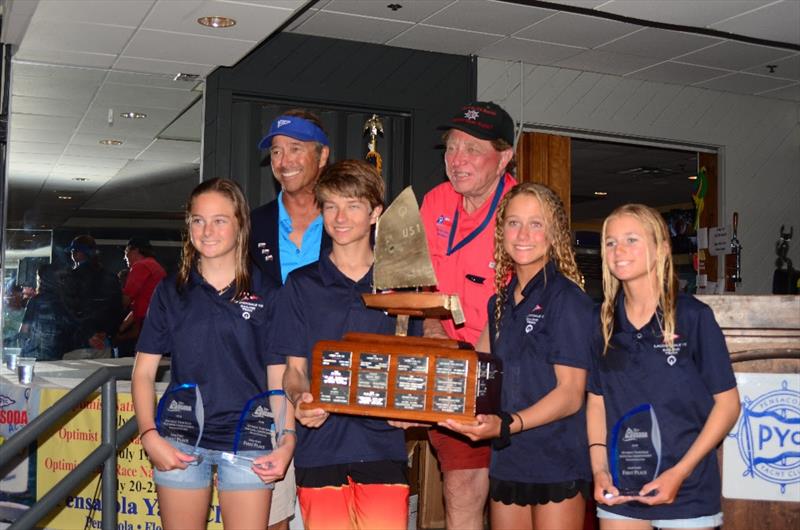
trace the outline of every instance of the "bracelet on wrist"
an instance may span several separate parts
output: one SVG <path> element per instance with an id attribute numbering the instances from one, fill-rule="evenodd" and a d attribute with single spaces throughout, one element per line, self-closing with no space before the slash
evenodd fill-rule
<path id="1" fill-rule="evenodd" d="M 280 432 L 278 437 L 279 439 L 288 434 L 295 435 L 293 436 L 297 437 L 297 432 L 295 431 L 297 430 L 285 428 L 287 429 L 284 429 Z"/>
<path id="2" fill-rule="evenodd" d="M 511 441 L 510 436 L 510 424 L 514 421 L 508 412 L 502 411 L 497 414 L 501 421 L 499 437 L 492 440 L 492 447 L 497 450 L 502 449 L 510 445 Z"/>
<path id="3" fill-rule="evenodd" d="M 141 432 L 139 435 L 140 440 L 147 434 L 153 431 L 157 431 L 157 428 L 155 427 L 151 427 Z"/>
<path id="4" fill-rule="evenodd" d="M 599 442 L 597 443 L 592 443 L 588 445 L 589 449 L 593 448 L 591 447 L 599 446 L 605 448 L 608 446 L 604 443 L 599 443 Z"/>
<path id="5" fill-rule="evenodd" d="M 520 427 L 518 432 L 522 432 L 525 428 L 524 423 L 522 419 L 520 414 L 515 412 L 511 414 L 518 420 Z"/>

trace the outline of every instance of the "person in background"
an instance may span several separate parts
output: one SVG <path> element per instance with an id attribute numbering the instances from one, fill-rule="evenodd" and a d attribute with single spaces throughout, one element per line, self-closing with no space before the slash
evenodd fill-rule
<path id="1" fill-rule="evenodd" d="M 186 217 L 188 232 L 179 271 L 159 284 L 154 294 L 138 343 L 132 379 L 133 400 L 142 446 L 153 464 L 162 524 L 168 530 L 180 528 L 199 529 L 206 527 L 215 467 L 223 522 L 226 528 L 255 530 L 267 529 L 273 481 L 281 479 L 292 457 L 295 441 L 293 416 L 286 414 L 285 424 L 276 424 L 277 440 L 270 454 L 260 455 L 258 451 L 238 451 L 239 455 L 254 459 L 250 469 L 238 466 L 224 459 L 220 453 L 233 450 L 240 416 L 249 400 L 268 389 L 280 389 L 281 374 L 267 368 L 268 336 L 271 327 L 275 290 L 248 261 L 249 209 L 240 188 L 230 179 L 213 179 L 196 186 L 187 202 Z M 162 437 L 158 430 L 154 411 L 155 379 L 162 354 L 171 354 L 171 378 L 167 392 L 183 384 L 197 384 L 200 391 L 204 412 L 202 435 L 199 445 L 202 462 L 187 453 L 193 447 Z M 285 397 L 282 392 L 269 398 L 272 411 L 286 410 Z"/>
<path id="2" fill-rule="evenodd" d="M 444 425 L 473 439 L 494 439 L 490 470 L 491 528 L 499 530 L 547 529 L 578 530 L 583 528 L 586 501 L 591 493 L 591 474 L 588 455 L 584 401 L 587 374 L 592 364 L 592 301 L 582 290 L 582 279 L 575 261 L 568 219 L 562 202 L 552 190 L 541 184 L 523 183 L 514 187 L 502 200 L 497 211 L 494 258 L 496 263 L 494 283 L 497 293 L 488 304 L 489 324 L 478 342 L 478 350 L 489 351 L 501 361 L 504 372 L 501 399 L 502 412 L 497 415 L 478 415 L 474 424 L 447 421 Z"/>
<path id="3" fill-rule="evenodd" d="M 66 308 L 76 327 L 73 337 L 73 351 L 67 352 L 64 357 L 69 359 L 86 358 L 111 358 L 111 342 L 118 329 L 121 320 L 122 294 L 117 277 L 102 266 L 100 261 L 94 238 L 89 235 L 79 235 L 72 240 L 68 248 L 73 264 L 73 269 L 67 272 L 64 278 L 62 296 Z"/>
<path id="4" fill-rule="evenodd" d="M 495 211 L 500 200 L 516 183 L 511 173 L 514 167 L 514 122 L 506 111 L 492 102 L 475 102 L 462 107 L 443 128 L 445 148 L 444 158 L 448 179 L 425 195 L 420 209 L 433 265 L 438 281 L 437 289 L 445 294 L 458 294 L 466 320 L 462 326 L 456 326 L 452 320 L 425 320 L 425 336 L 450 338 L 475 344 L 487 322 L 486 303 L 493 293 Z M 444 479 L 444 494 L 447 528 L 463 530 L 482 530 L 486 500 L 488 494 L 490 449 L 487 442 L 474 442 L 440 427 L 429 430 L 429 436 L 436 453 Z"/>
<path id="5" fill-rule="evenodd" d="M 27 305 L 20 330 L 21 346 L 21 355 L 25 357 L 34 357 L 39 360 L 47 361 L 60 359 L 71 348 L 71 334 L 74 325 L 60 296 L 60 283 L 55 265 L 49 264 L 42 264 L 37 268 L 36 279 L 36 293 Z"/>
<path id="6" fill-rule="evenodd" d="M 594 496 L 602 530 L 649 530 L 654 527 L 708 529 L 722 526 L 720 473 L 715 450 L 739 417 L 740 402 L 725 340 L 710 307 L 689 295 L 678 293 L 667 226 L 660 213 L 642 204 L 628 204 L 616 208 L 603 223 L 601 240 L 604 293 L 596 342 L 595 364 L 590 377 L 587 402 L 587 429 L 594 483 Z M 618 420 L 643 404 L 649 404 L 657 422 L 661 441 L 659 474 L 633 495 L 622 495 L 614 484 L 609 470 L 611 437 Z"/>
<path id="7" fill-rule="evenodd" d="M 153 292 L 160 281 L 166 276 L 166 272 L 156 259 L 149 240 L 140 238 L 131 238 L 126 245 L 124 252 L 124 258 L 129 268 L 122 290 L 122 301 L 123 311 L 126 315 L 118 331 L 119 336 L 119 342 L 128 341 L 134 341 L 138 336 L 148 308 Z"/>

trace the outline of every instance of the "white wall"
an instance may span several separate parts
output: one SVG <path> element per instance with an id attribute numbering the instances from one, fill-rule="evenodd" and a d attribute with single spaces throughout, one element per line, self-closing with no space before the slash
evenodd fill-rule
<path id="1" fill-rule="evenodd" d="M 546 66 L 524 65 L 523 96 L 520 101 L 520 64 L 488 59 L 478 59 L 478 99 L 495 101 L 505 107 L 516 120 L 522 119 L 528 126 L 544 126 L 702 145 L 719 148 L 719 168 L 721 179 L 719 219 L 729 222 L 734 211 L 739 211 L 739 239 L 743 246 L 742 269 L 743 282 L 737 291 L 750 294 L 771 292 L 776 242 L 781 224 L 794 227 L 795 238 L 790 245 L 790 256 L 796 269 L 800 267 L 800 104 L 762 97 L 740 95 L 699 88 L 667 84 Z"/>

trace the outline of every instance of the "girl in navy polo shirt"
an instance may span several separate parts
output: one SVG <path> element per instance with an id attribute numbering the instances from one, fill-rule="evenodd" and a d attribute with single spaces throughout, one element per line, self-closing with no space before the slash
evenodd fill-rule
<path id="1" fill-rule="evenodd" d="M 475 440 L 494 437 L 490 471 L 491 525 L 493 529 L 555 528 L 578 529 L 584 527 L 585 499 L 589 497 L 591 476 L 585 433 L 584 397 L 587 374 L 591 364 L 592 301 L 583 291 L 572 248 L 567 216 L 562 202 L 552 190 L 540 184 L 523 183 L 514 187 L 502 200 L 497 212 L 495 239 L 495 295 L 489 301 L 489 325 L 479 340 L 476 348 L 485 352 L 490 345 L 492 354 L 503 363 L 502 412 L 497 415 L 478 415 L 475 424 L 463 424 L 449 420 L 443 424 Z"/>
<path id="2" fill-rule="evenodd" d="M 587 406 L 588 435 L 595 486 L 595 493 L 602 530 L 666 528 L 713 528 L 722 525 L 720 498 L 721 487 L 715 449 L 736 421 L 739 411 L 739 398 L 724 338 L 710 308 L 691 296 L 677 293 L 668 229 L 660 213 L 644 205 L 630 204 L 619 207 L 605 220 L 602 230 L 604 300 L 600 312 L 602 338 L 598 337 L 594 369 L 590 380 Z M 618 466 L 611 449 L 615 425 L 627 432 L 631 424 L 628 419 L 639 406 L 651 406 L 660 435 L 661 457 L 658 475 L 641 486 L 637 494 L 625 496 L 615 486 L 609 469 Z M 643 429 L 633 428 L 637 435 L 652 435 L 652 418 Z"/>
<path id="3" fill-rule="evenodd" d="M 138 351 L 132 379 L 133 399 L 142 445 L 153 464 L 163 528 L 205 528 L 211 496 L 212 467 L 216 468 L 223 523 L 225 527 L 255 529 L 267 527 L 273 482 L 283 477 L 296 444 L 292 434 L 293 419 L 287 416 L 285 424 L 279 426 L 278 447 L 266 456 L 255 450 L 237 453 L 255 459 L 250 469 L 227 462 L 221 454 L 233 451 L 239 419 L 250 399 L 266 391 L 267 337 L 274 291 L 262 281 L 258 268 L 248 266 L 249 209 L 240 188 L 232 180 L 214 179 L 196 186 L 187 202 L 186 217 L 188 231 L 179 272 L 167 277 L 156 288 L 137 346 Z M 171 376 L 169 392 L 185 384 L 196 384 L 202 398 L 204 413 L 202 436 L 198 448 L 162 437 L 156 427 L 153 403 L 155 377 L 162 354 L 171 354 Z M 269 398 L 273 411 L 286 406 L 281 392 Z M 269 370 L 270 388 L 281 388 L 280 374 Z"/>

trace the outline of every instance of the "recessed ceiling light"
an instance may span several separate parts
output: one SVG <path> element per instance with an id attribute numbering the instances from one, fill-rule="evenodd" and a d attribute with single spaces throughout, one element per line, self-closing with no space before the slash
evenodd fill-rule
<path id="1" fill-rule="evenodd" d="M 596 191 L 595 190 L 594 195 L 599 196 L 607 196 L 608 194 L 607 192 L 603 191 Z"/>
<path id="2" fill-rule="evenodd" d="M 72 180 L 80 182 L 84 182 L 90 180 L 86 177 L 74 177 Z"/>
<path id="3" fill-rule="evenodd" d="M 397 11 L 403 7 L 401 4 L 397 3 L 390 3 L 392 4 L 388 4 L 387 7 L 388 8 L 393 11 Z"/>
<path id="4" fill-rule="evenodd" d="M 59 195 L 58 198 L 58 199 L 63 200 L 71 200 L 72 198 L 72 196 L 63 195 Z"/>
<path id="5" fill-rule="evenodd" d="M 208 16 L 204 17 L 197 18 L 198 23 L 204 26 L 214 28 L 226 28 L 234 26 L 237 23 L 234 19 L 226 17 L 218 16 Z"/>
<path id="6" fill-rule="evenodd" d="M 697 175 L 692 175 L 687 178 L 690 180 L 696 180 L 698 179 Z"/>
<path id="7" fill-rule="evenodd" d="M 130 111 L 128 112 L 124 112 L 120 114 L 120 117 L 128 119 L 143 119 L 147 117 L 148 116 L 144 113 Z"/>
<path id="8" fill-rule="evenodd" d="M 103 139 L 98 142 L 102 145 L 113 146 L 118 146 L 123 144 L 124 143 L 120 140 L 114 139 Z"/>

